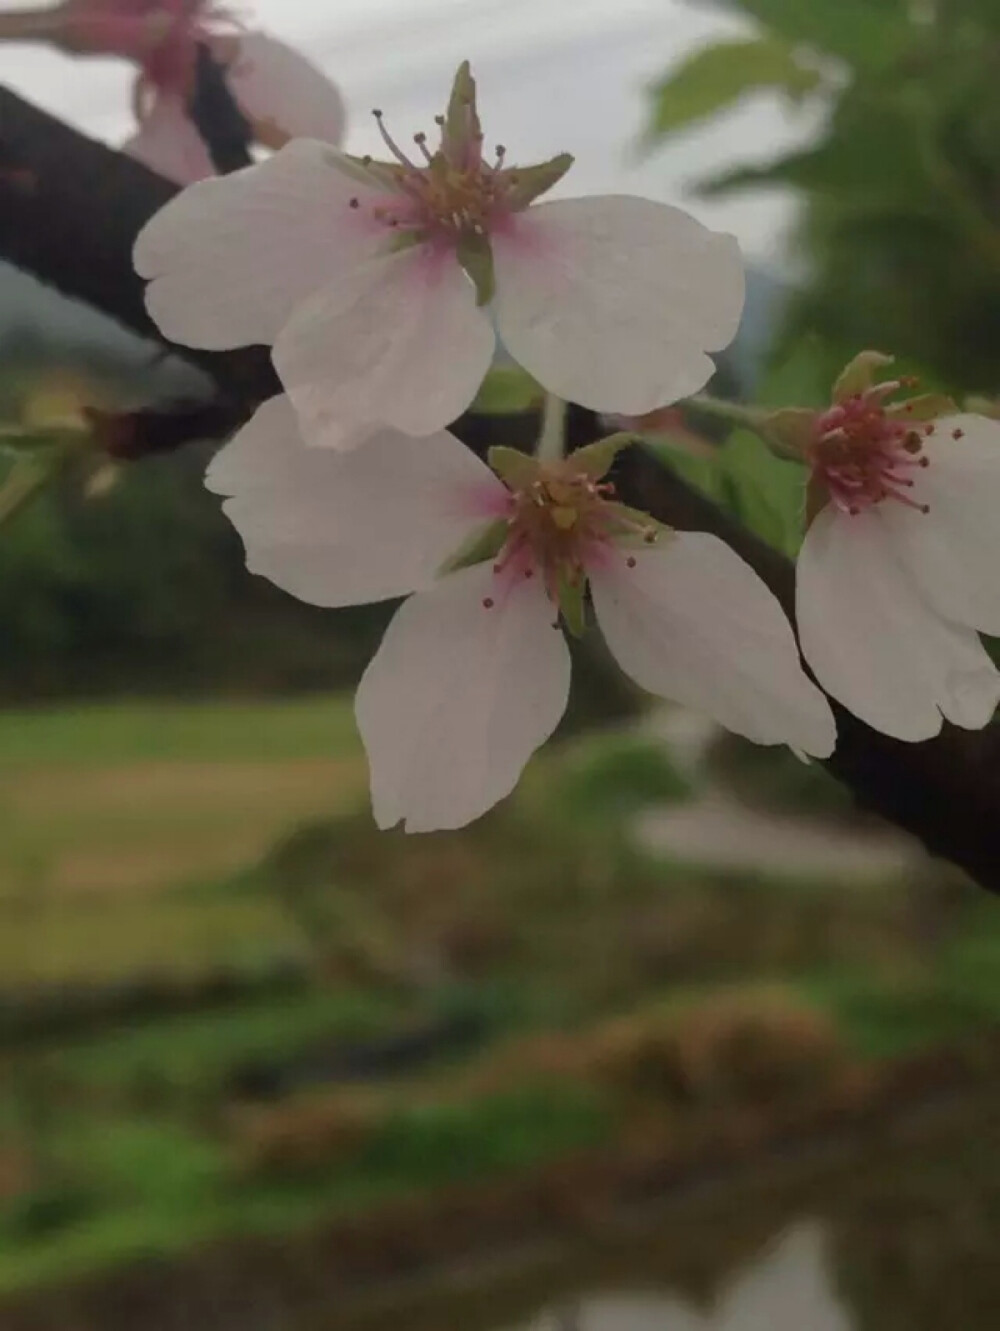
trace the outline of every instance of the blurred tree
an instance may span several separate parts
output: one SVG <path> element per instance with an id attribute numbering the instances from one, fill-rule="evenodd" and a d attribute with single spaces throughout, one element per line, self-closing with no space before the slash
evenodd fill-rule
<path id="1" fill-rule="evenodd" d="M 759 36 L 698 51 L 652 90 L 649 137 L 653 143 L 733 106 L 748 93 L 770 88 L 795 105 L 809 98 L 827 110 L 815 143 L 759 165 L 737 167 L 700 184 L 701 193 L 718 197 L 753 188 L 792 187 L 805 199 L 798 239 L 809 271 L 806 282 L 792 300 L 783 333 L 782 353 L 806 331 L 820 331 L 828 345 L 830 371 L 861 346 L 872 345 L 904 355 L 956 390 L 997 392 L 1000 329 L 1000 8 L 992 0 L 761 0 L 733 0 L 732 8 L 761 25 Z"/>

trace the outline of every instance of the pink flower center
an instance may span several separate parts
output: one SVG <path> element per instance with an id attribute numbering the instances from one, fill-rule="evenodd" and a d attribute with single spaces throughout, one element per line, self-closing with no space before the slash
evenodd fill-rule
<path id="1" fill-rule="evenodd" d="M 912 497 L 914 469 L 930 465 L 923 451 L 923 436 L 934 434 L 934 424 L 919 426 L 905 419 L 905 404 L 902 417 L 889 414 L 884 401 L 902 385 L 898 382 L 881 384 L 837 404 L 816 419 L 816 434 L 807 452 L 813 476 L 837 507 L 853 516 L 888 499 L 925 513 L 929 508 Z"/>
<path id="2" fill-rule="evenodd" d="M 393 192 L 371 209 L 375 220 L 387 227 L 416 233 L 419 239 L 457 244 L 464 236 L 484 237 L 515 209 L 512 195 L 518 184 L 518 172 L 504 170 L 505 147 L 498 145 L 493 163 L 483 158 L 483 138 L 480 132 L 471 130 L 460 154 L 442 151 L 431 153 L 424 132 L 413 136 L 420 160 L 410 159 L 386 129 L 381 111 L 375 110 L 374 115 L 382 138 L 395 160 L 379 167 Z M 373 159 L 365 157 L 362 164 L 370 167 Z M 443 127 L 444 117 L 438 116 L 437 123 Z M 359 200 L 352 200 L 352 207 L 360 206 Z"/>
<path id="3" fill-rule="evenodd" d="M 611 482 L 597 481 L 574 465 L 572 457 L 549 465 L 538 464 L 533 479 L 518 487 L 511 487 L 507 520 L 508 534 L 494 565 L 494 573 L 507 584 L 541 575 L 548 597 L 558 605 L 561 590 L 583 588 L 587 567 L 601 560 L 610 544 L 630 537 L 651 545 L 657 538 L 657 527 L 617 502 Z"/>

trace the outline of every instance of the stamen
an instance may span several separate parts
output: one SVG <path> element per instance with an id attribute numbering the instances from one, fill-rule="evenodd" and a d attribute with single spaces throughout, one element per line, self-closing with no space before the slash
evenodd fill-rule
<path id="1" fill-rule="evenodd" d="M 400 164 L 410 170 L 417 170 L 416 164 L 411 161 L 402 151 L 384 126 L 382 110 L 373 109 L 372 113 L 376 121 L 381 137 L 390 151 Z"/>
<path id="2" fill-rule="evenodd" d="M 419 148 L 425 160 L 428 164 L 432 163 L 433 157 L 426 145 L 426 141 L 427 137 L 425 133 L 421 131 L 414 135 L 414 141 Z"/>

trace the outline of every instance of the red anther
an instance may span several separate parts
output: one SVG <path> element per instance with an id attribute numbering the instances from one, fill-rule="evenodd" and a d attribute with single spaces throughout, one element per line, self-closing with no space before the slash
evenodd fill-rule
<path id="1" fill-rule="evenodd" d="M 626 561 L 628 568 L 633 569 L 637 566 L 637 562 L 634 556 L 629 556 Z"/>
<path id="2" fill-rule="evenodd" d="M 488 609 L 492 609 L 495 603 L 492 597 L 485 597 L 482 602 L 484 608 Z"/>
<path id="3" fill-rule="evenodd" d="M 351 209 L 358 209 L 360 206 L 360 200 L 356 197 L 352 197 L 349 201 L 349 205 Z"/>
<path id="4" fill-rule="evenodd" d="M 957 428 L 951 433 L 954 440 L 959 440 L 965 437 L 965 433 L 961 428 Z"/>

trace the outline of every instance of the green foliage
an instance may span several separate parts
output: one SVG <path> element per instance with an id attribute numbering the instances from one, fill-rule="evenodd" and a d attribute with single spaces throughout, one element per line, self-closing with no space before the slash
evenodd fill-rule
<path id="1" fill-rule="evenodd" d="M 995 51 L 1000 33 L 1000 9 L 985 0 L 959 0 L 922 6 L 887 0 L 738 0 L 735 7 L 762 25 L 761 42 L 785 45 L 799 62 L 802 49 L 832 61 L 824 87 L 831 109 L 813 144 L 770 161 L 741 165 L 702 183 L 705 193 L 719 195 L 760 188 L 794 188 L 806 202 L 798 240 L 809 269 L 806 284 L 793 300 L 782 342 L 784 350 L 819 329 L 842 363 L 865 345 L 902 354 L 926 368 L 948 390 L 996 392 L 1000 345 L 1000 115 L 996 95 Z M 700 56 L 701 82 L 690 90 L 683 70 L 678 99 L 711 109 L 715 65 L 726 66 L 732 45 L 728 42 Z M 661 137 L 681 122 L 668 120 L 659 130 L 653 108 L 650 133 Z"/>
<path id="2" fill-rule="evenodd" d="M 193 446 L 178 454 L 149 459 L 120 471 L 106 493 L 89 490 L 90 462 L 70 459 L 56 479 L 0 526 L 3 577 L 0 581 L 0 621 L 4 626 L 4 650 L 0 665 L 0 694 L 18 698 L 105 694 L 111 691 L 204 691 L 219 687 L 264 690 L 279 686 L 329 687 L 357 677 L 388 615 L 384 606 L 332 614 L 305 606 L 246 573 L 239 540 L 201 483 L 208 450 Z"/>
<path id="3" fill-rule="evenodd" d="M 651 90 L 652 102 L 648 135 L 653 140 L 686 127 L 727 108 L 752 92 L 768 89 L 780 91 L 793 101 L 798 101 L 816 89 L 820 81 L 819 71 L 802 63 L 794 47 L 781 38 L 769 38 L 724 42 L 698 51 Z"/>
<path id="4" fill-rule="evenodd" d="M 621 820 L 649 805 L 674 803 L 691 798 L 694 793 L 691 782 L 678 771 L 665 744 L 648 738 L 611 731 L 592 735 L 566 747 L 551 765 L 547 797 L 582 827 L 591 825 L 593 820 Z"/>
<path id="5" fill-rule="evenodd" d="M 650 451 L 665 465 L 676 471 L 726 509 L 775 549 L 793 556 L 802 540 L 805 474 L 800 464 L 778 459 L 755 434 L 743 429 L 734 432 L 716 453 L 707 457 L 693 455 L 682 446 L 664 438 L 649 443 Z"/>

